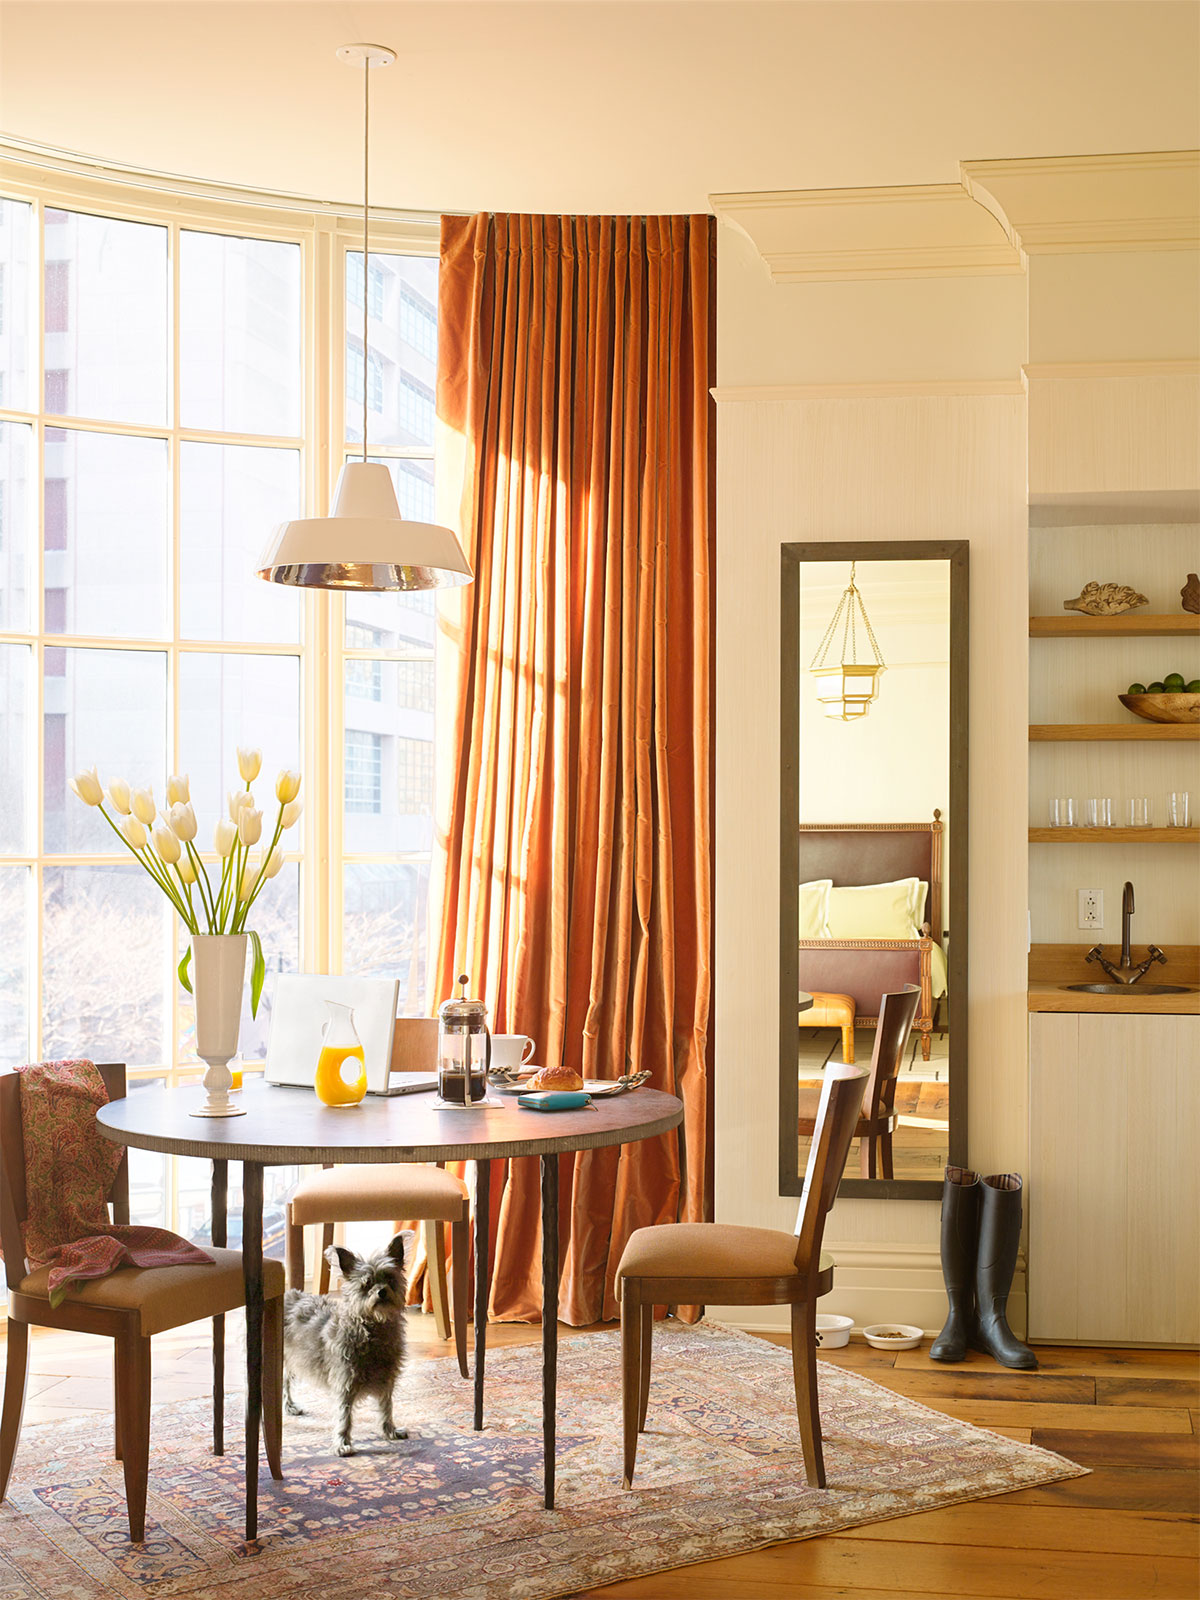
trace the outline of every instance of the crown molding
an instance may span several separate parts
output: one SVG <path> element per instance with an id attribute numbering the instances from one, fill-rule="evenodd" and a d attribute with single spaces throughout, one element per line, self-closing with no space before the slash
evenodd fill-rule
<path id="1" fill-rule="evenodd" d="M 1027 255 L 1200 249 L 1200 151 L 1184 150 L 1031 159 L 966 161 L 960 164 L 963 186 L 972 197 L 1002 213 Z"/>
<path id="2" fill-rule="evenodd" d="M 1023 375 L 1012 378 L 978 379 L 914 380 L 879 382 L 773 385 L 718 386 L 710 389 L 710 395 L 717 403 L 782 403 L 829 399 L 840 400 L 944 397 L 959 398 L 1026 395 L 1027 386 Z"/>
<path id="3" fill-rule="evenodd" d="M 1020 247 L 994 209 L 973 199 L 960 183 L 931 185 L 714 194 L 708 200 L 719 219 L 739 229 L 756 248 L 773 283 L 877 280 L 1021 273 L 1025 264 Z"/>

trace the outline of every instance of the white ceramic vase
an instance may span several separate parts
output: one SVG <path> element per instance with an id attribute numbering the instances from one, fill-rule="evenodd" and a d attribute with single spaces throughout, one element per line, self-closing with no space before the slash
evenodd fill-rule
<path id="1" fill-rule="evenodd" d="M 219 935 L 193 935 L 191 939 L 192 955 L 190 974 L 194 998 L 197 1054 L 207 1063 L 203 1083 L 208 1098 L 190 1114 L 198 1116 L 225 1117 L 244 1114 L 244 1108 L 231 1099 L 232 1076 L 228 1064 L 237 1052 L 244 984 L 247 937 L 246 933 Z"/>

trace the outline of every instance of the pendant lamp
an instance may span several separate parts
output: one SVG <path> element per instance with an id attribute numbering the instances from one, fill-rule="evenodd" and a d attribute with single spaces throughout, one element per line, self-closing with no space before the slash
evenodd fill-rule
<path id="1" fill-rule="evenodd" d="M 809 669 L 816 680 L 817 698 L 824 707 L 825 717 L 852 722 L 866 716 L 879 688 L 879 677 L 886 668 L 871 625 L 861 593 L 856 584 L 856 563 L 852 563 L 849 584 L 843 592 Z M 860 616 L 871 651 L 871 660 L 859 659 L 858 624 Z"/>
<path id="2" fill-rule="evenodd" d="M 425 590 L 468 583 L 474 578 L 457 536 L 450 528 L 402 518 L 388 466 L 368 461 L 369 363 L 368 347 L 369 175 L 369 87 L 371 71 L 394 63 L 395 52 L 381 45 L 356 44 L 340 47 L 335 54 L 342 63 L 364 70 L 363 235 L 363 428 L 362 461 L 347 462 L 340 473 L 329 517 L 295 519 L 276 526 L 257 572 L 265 580 L 298 587 L 366 591 Z"/>

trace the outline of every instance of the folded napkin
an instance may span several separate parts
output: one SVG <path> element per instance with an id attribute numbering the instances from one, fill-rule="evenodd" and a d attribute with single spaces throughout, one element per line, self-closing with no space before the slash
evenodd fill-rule
<path id="1" fill-rule="evenodd" d="M 213 1258 L 178 1235 L 159 1227 L 110 1224 L 106 1202 L 124 1152 L 121 1147 L 101 1137 L 96 1124 L 96 1111 L 109 1100 L 101 1075 L 90 1060 L 66 1060 L 29 1065 L 19 1070 L 28 1215 L 23 1227 L 24 1249 L 32 1270 L 49 1265 L 48 1289 L 51 1306 L 60 1305 L 72 1283 L 103 1277 L 123 1266 L 213 1265 Z"/>

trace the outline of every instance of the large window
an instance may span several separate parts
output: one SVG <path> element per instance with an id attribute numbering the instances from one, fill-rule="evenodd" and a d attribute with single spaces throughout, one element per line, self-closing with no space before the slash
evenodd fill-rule
<path id="1" fill-rule="evenodd" d="M 67 1054 L 126 1061 L 135 1081 L 177 1081 L 198 1072 L 190 1001 L 173 977 L 181 934 L 162 897 L 67 783 L 85 766 L 161 790 L 164 774 L 188 771 L 206 842 L 236 776 L 235 746 L 261 745 L 265 777 L 284 765 L 302 769 L 306 807 L 295 852 L 260 901 L 255 916 L 271 968 L 399 975 L 407 1010 L 424 1011 L 430 813 L 413 805 L 413 771 L 432 771 L 434 610 L 428 596 L 310 594 L 261 583 L 253 569 L 274 523 L 325 511 L 339 460 L 320 446 L 341 436 L 350 455 L 361 423 L 363 262 L 338 216 L 261 210 L 261 225 L 247 226 L 248 207 L 130 187 L 0 163 L 0 1065 Z M 435 349 L 412 333 L 412 302 L 437 303 L 431 231 L 396 225 L 369 264 L 371 455 L 390 465 L 406 515 L 433 516 L 432 435 L 416 437 L 405 423 L 404 383 L 432 393 Z M 202 1218 L 207 1169 L 134 1154 L 134 1215 Z M 265 1053 L 270 1001 L 242 1022 L 242 1056 L 251 1062 Z"/>

